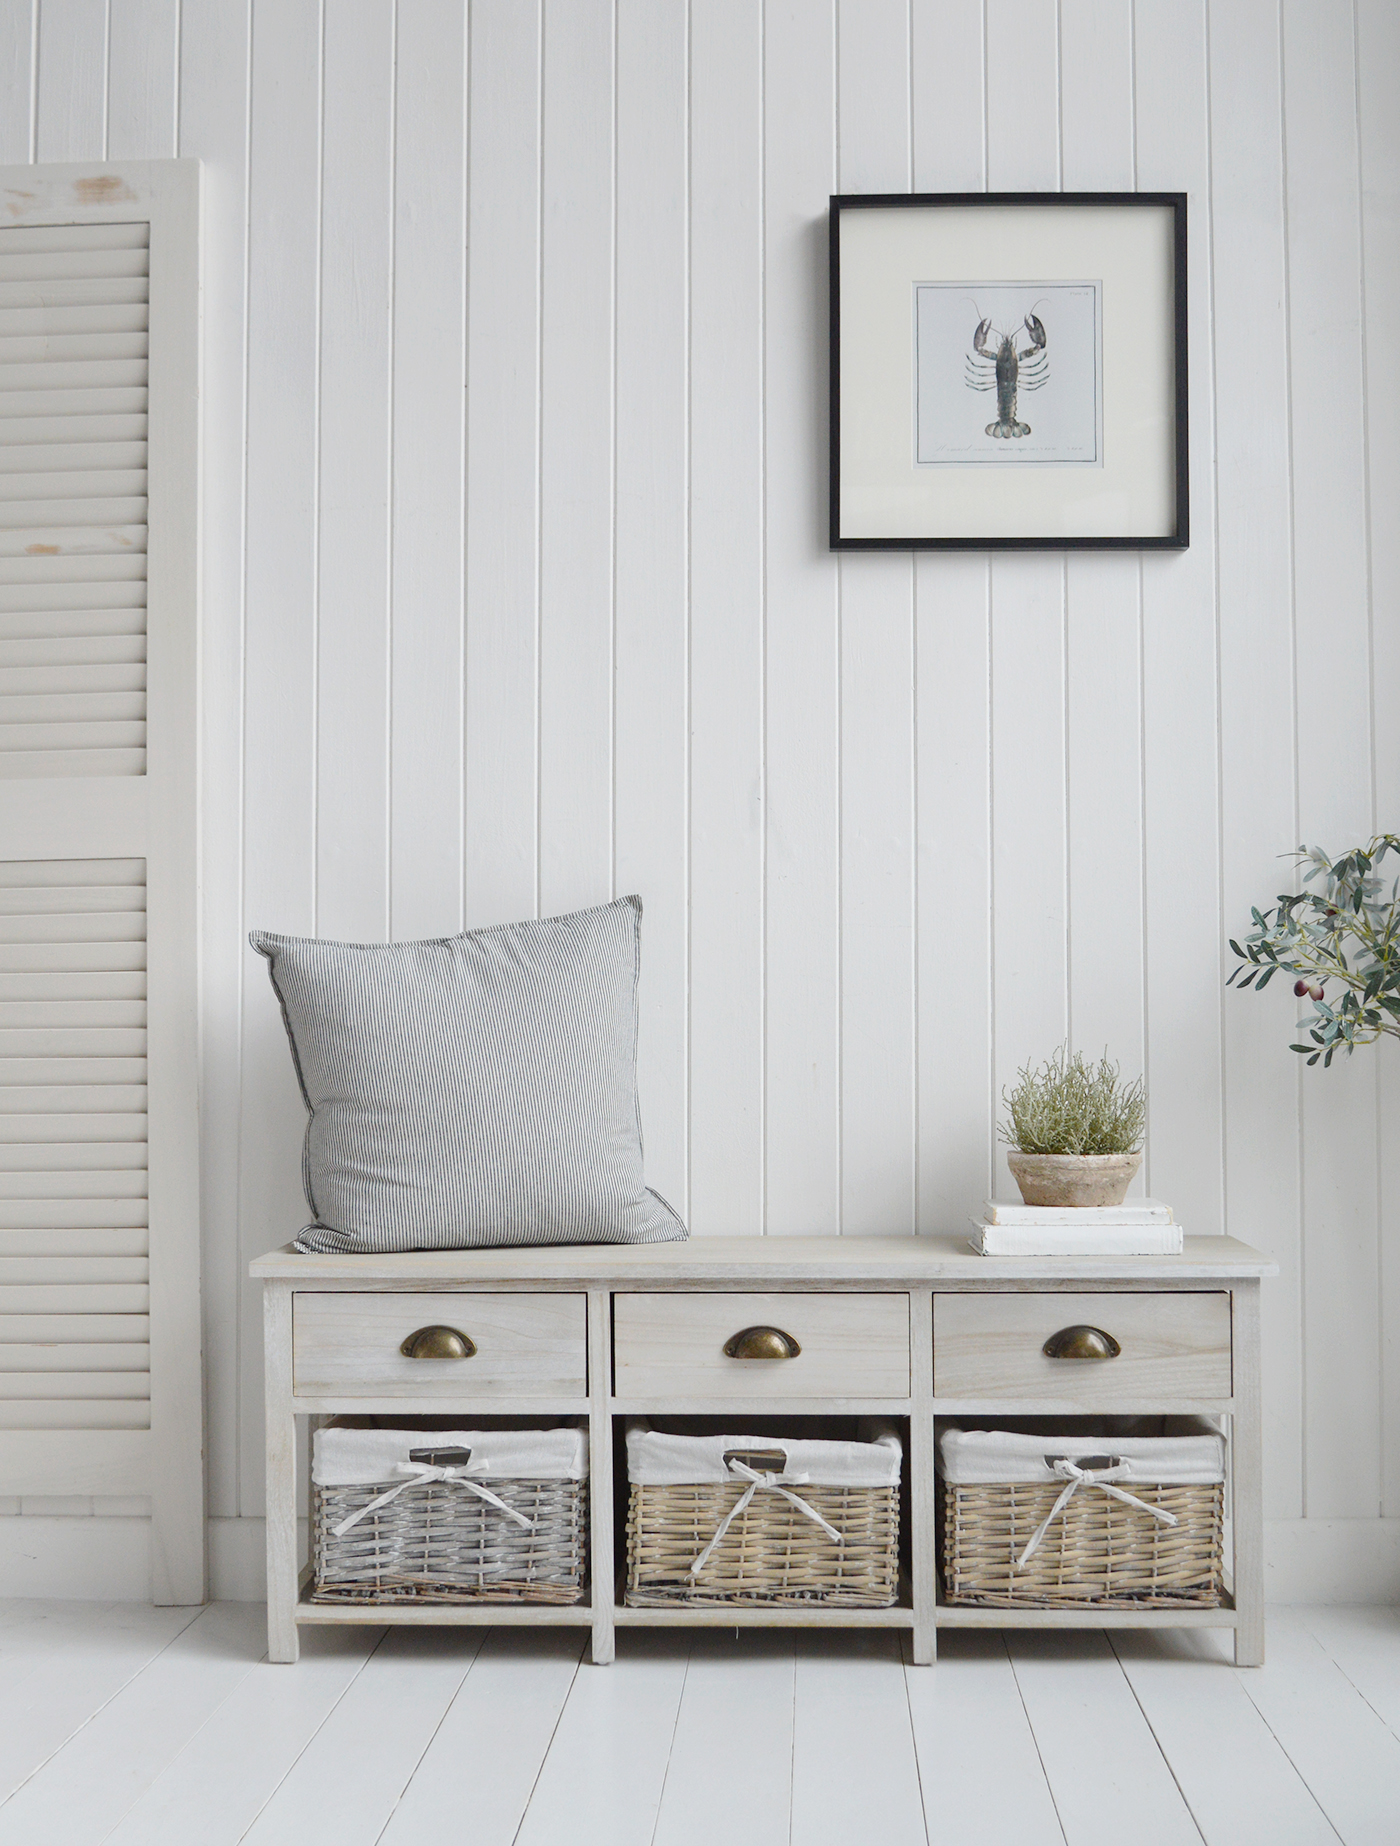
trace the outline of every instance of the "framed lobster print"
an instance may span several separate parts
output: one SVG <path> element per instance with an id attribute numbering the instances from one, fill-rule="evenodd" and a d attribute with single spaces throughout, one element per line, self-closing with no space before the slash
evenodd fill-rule
<path id="1" fill-rule="evenodd" d="M 830 217 L 830 542 L 833 549 L 1170 549 L 1189 542 L 1186 272 L 1186 195 L 1159 193 L 980 193 L 833 196 Z"/>

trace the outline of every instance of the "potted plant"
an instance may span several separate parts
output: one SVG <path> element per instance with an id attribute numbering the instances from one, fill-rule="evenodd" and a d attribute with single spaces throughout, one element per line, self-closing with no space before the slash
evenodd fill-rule
<path id="1" fill-rule="evenodd" d="M 1321 879 L 1317 888 L 1279 896 L 1272 911 L 1251 910 L 1254 927 L 1242 946 L 1232 938 L 1229 946 L 1245 965 L 1234 970 L 1226 984 L 1261 991 L 1279 971 L 1295 975 L 1294 995 L 1312 1001 L 1313 1011 L 1296 1026 L 1311 1042 L 1290 1045 L 1312 1065 L 1330 1066 L 1336 1052 L 1400 1032 L 1400 880 L 1392 880 L 1388 896 L 1378 869 L 1389 853 L 1400 859 L 1400 836 L 1385 833 L 1331 861 L 1320 848 L 1300 847 L 1294 861 L 1309 868 L 1303 875 L 1304 886 Z M 1335 1005 L 1325 997 L 1329 982 L 1343 990 Z"/>
<path id="2" fill-rule="evenodd" d="M 1145 1096 L 1141 1078 L 1125 1085 L 1118 1066 L 1104 1057 L 1095 1065 L 1064 1045 L 1041 1067 L 1024 1066 L 1015 1087 L 1002 1093 L 1009 1119 L 999 1125 L 1000 1138 L 1009 1145 L 1008 1164 L 1026 1205 L 1064 1207 L 1100 1207 L 1120 1204 L 1140 1164 L 1145 1116 Z"/>

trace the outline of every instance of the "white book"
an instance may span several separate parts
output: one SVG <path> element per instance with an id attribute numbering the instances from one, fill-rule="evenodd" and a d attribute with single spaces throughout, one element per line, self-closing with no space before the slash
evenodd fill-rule
<path id="1" fill-rule="evenodd" d="M 982 1223 L 974 1220 L 971 1247 L 978 1253 L 989 1256 L 1141 1256 L 1181 1254 L 1184 1234 L 1176 1223 L 1128 1225 L 1080 1224 L 1069 1225 L 1037 1224 L 1011 1225 Z M 1088 1212 L 1080 1212 L 1080 1220 L 1092 1215 Z"/>
<path id="2" fill-rule="evenodd" d="M 1159 1199 L 1138 1199 L 1113 1206 L 1091 1207 L 1051 1207 L 1027 1205 L 1020 1201 L 988 1200 L 983 1205 L 983 1221 L 989 1224 L 1083 1225 L 1087 1224 L 1116 1225 L 1170 1224 L 1173 1216 L 1171 1207 Z"/>

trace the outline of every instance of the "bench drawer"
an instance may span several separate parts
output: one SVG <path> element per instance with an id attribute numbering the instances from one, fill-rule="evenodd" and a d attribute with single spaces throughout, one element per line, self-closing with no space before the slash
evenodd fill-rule
<path id="1" fill-rule="evenodd" d="M 1124 1401 L 1217 1399 L 1231 1396 L 1231 1310 L 1228 1290 L 1196 1293 L 1112 1293 L 936 1294 L 934 1298 L 934 1389 L 937 1397 L 964 1400 L 1041 1401 L 1058 1406 L 1111 1409 Z M 1048 1356 L 1043 1348 L 1058 1334 L 1086 1325 L 1107 1335 L 1120 1351 L 1110 1358 Z"/>
<path id="2" fill-rule="evenodd" d="M 293 1297 L 293 1389 L 299 1395 L 465 1399 L 471 1398 L 584 1396 L 586 1392 L 586 1297 L 581 1294 L 298 1292 Z M 474 1350 L 469 1356 L 409 1357 L 401 1348 L 413 1334 L 432 1327 L 456 1330 Z"/>
<path id="3" fill-rule="evenodd" d="M 615 1395 L 629 1399 L 757 1400 L 811 1397 L 907 1398 L 910 1386 L 908 1295 L 901 1294 L 745 1294 L 696 1292 L 619 1294 L 614 1297 Z M 745 1357 L 726 1353 L 726 1344 L 752 1330 L 771 1330 L 799 1349 L 793 1356 Z M 783 1350 L 782 1339 L 750 1340 L 749 1348 Z"/>

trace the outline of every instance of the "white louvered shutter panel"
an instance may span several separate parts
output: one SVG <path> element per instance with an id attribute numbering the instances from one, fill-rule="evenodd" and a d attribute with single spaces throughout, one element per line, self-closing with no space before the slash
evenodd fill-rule
<path id="1" fill-rule="evenodd" d="M 103 167 L 7 169 L 2 176 L 11 218 L 0 226 L 0 1493 L 149 1495 L 155 1600 L 200 1601 L 204 1591 L 199 1315 L 196 991 L 196 762 L 198 358 L 198 166 L 174 161 Z"/>

